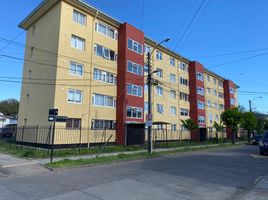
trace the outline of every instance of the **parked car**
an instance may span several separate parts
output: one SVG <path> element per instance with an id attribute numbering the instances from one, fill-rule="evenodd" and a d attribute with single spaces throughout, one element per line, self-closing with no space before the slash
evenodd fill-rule
<path id="1" fill-rule="evenodd" d="M 4 127 L 0 129 L 0 138 L 10 138 L 14 135 L 15 129 L 16 126 L 14 125 L 8 125 L 4 126 Z"/>
<path id="2" fill-rule="evenodd" d="M 266 132 L 263 136 L 259 143 L 259 151 L 261 155 L 264 155 L 268 153 L 268 132 Z"/>
<path id="3" fill-rule="evenodd" d="M 255 145 L 259 145 L 259 143 L 262 138 L 263 137 L 259 135 L 255 135 L 252 140 L 252 144 Z"/>

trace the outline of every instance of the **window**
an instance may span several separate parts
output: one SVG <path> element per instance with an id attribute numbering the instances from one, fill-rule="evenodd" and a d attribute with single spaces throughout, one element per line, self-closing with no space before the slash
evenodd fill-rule
<path id="1" fill-rule="evenodd" d="M 188 131 L 188 129 L 182 125 L 181 126 L 181 131 Z"/>
<path id="2" fill-rule="evenodd" d="M 146 64 L 144 64 L 144 73 L 148 74 L 148 65 Z"/>
<path id="3" fill-rule="evenodd" d="M 96 44 L 95 43 L 94 48 L 95 55 L 109 60 L 116 61 L 117 59 L 117 54 L 116 56 L 115 51 L 112 50 L 102 46 L 98 44 Z"/>
<path id="4" fill-rule="evenodd" d="M 176 99 L 176 91 L 172 90 L 170 90 L 170 96 L 172 99 Z"/>
<path id="5" fill-rule="evenodd" d="M 198 101 L 198 109 L 205 109 L 205 103 L 201 101 Z"/>
<path id="6" fill-rule="evenodd" d="M 73 103 L 82 103 L 82 91 L 78 90 L 70 89 L 68 91 L 68 96 L 67 98 L 68 102 Z"/>
<path id="7" fill-rule="evenodd" d="M 180 100 L 189 101 L 189 95 L 185 93 L 181 92 L 180 93 Z"/>
<path id="8" fill-rule="evenodd" d="M 187 86 L 189 85 L 187 84 L 189 84 L 187 79 L 180 77 L 180 84 Z"/>
<path id="9" fill-rule="evenodd" d="M 214 96 L 217 96 L 217 92 L 216 89 L 213 89 L 213 92 Z"/>
<path id="10" fill-rule="evenodd" d="M 111 107 L 111 108 L 116 107 L 116 101 L 114 97 L 104 95 L 100 94 L 93 94 L 92 99 L 92 104 L 96 106 Z"/>
<path id="11" fill-rule="evenodd" d="M 176 83 L 176 75 L 172 73 L 170 73 L 170 81 L 174 83 Z"/>
<path id="12" fill-rule="evenodd" d="M 101 69 L 94 68 L 94 72 L 93 76 L 94 80 L 96 80 L 106 83 L 114 84 L 115 86 L 116 82 L 116 76 L 113 74 L 112 73 L 100 70 Z"/>
<path id="13" fill-rule="evenodd" d="M 128 72 L 135 73 L 133 74 L 139 75 L 143 75 L 143 73 L 142 66 L 136 63 L 129 61 L 128 62 Z"/>
<path id="14" fill-rule="evenodd" d="M 158 113 L 163 114 L 164 113 L 164 109 L 163 104 L 157 104 L 157 111 Z"/>
<path id="15" fill-rule="evenodd" d="M 187 64 L 183 62 L 179 62 L 180 68 L 182 70 L 188 72 L 188 65 Z"/>
<path id="16" fill-rule="evenodd" d="M 209 100 L 207 100 L 207 106 L 210 107 L 211 107 L 211 101 Z"/>
<path id="17" fill-rule="evenodd" d="M 156 59 L 158 60 L 162 60 L 163 59 L 162 54 L 162 52 L 158 50 L 156 52 Z"/>
<path id="18" fill-rule="evenodd" d="M 84 75 L 83 74 L 83 65 L 75 62 L 70 62 L 70 74 L 80 76 Z"/>
<path id="19" fill-rule="evenodd" d="M 183 116 L 189 116 L 189 109 L 187 109 L 181 108 L 180 111 L 180 115 Z"/>
<path id="20" fill-rule="evenodd" d="M 151 53 L 151 47 L 147 46 L 149 45 L 144 45 L 144 52 L 147 56 L 148 53 Z"/>
<path id="21" fill-rule="evenodd" d="M 211 94 L 211 88 L 208 87 L 207 89 L 207 93 L 210 94 Z"/>
<path id="22" fill-rule="evenodd" d="M 208 74 L 206 77 L 208 82 L 210 82 L 210 76 Z"/>
<path id="23" fill-rule="evenodd" d="M 143 96 L 142 91 L 142 86 L 135 85 L 131 84 L 127 84 L 127 94 L 129 95 L 141 97 Z"/>
<path id="24" fill-rule="evenodd" d="M 84 26 L 86 26 L 86 15 L 76 10 L 73 10 L 73 21 L 80 24 Z"/>
<path id="25" fill-rule="evenodd" d="M 233 94 L 234 94 L 234 89 L 232 88 L 230 88 L 230 93 Z"/>
<path id="26" fill-rule="evenodd" d="M 211 123 L 212 125 L 213 119 L 213 117 L 211 113 L 209 113 L 208 117 L 210 125 Z"/>
<path id="27" fill-rule="evenodd" d="M 77 118 L 68 118 L 66 122 L 66 128 L 69 129 L 80 129 L 81 127 L 81 119 Z"/>
<path id="28" fill-rule="evenodd" d="M 175 59 L 174 58 L 170 58 L 170 65 L 175 66 Z"/>
<path id="29" fill-rule="evenodd" d="M 71 38 L 71 47 L 72 47 L 79 50 L 84 51 L 85 49 L 85 39 L 79 37 L 74 35 L 72 35 Z"/>
<path id="30" fill-rule="evenodd" d="M 34 36 L 36 32 L 36 27 L 35 23 L 32 27 L 32 36 Z"/>
<path id="31" fill-rule="evenodd" d="M 218 122 L 219 122 L 219 115 L 217 113 L 215 116 L 215 121 Z"/>
<path id="32" fill-rule="evenodd" d="M 114 130 L 115 128 L 115 121 L 111 120 L 102 120 L 94 119 L 92 120 L 91 129 L 96 130 Z"/>
<path id="33" fill-rule="evenodd" d="M 224 105 L 223 104 L 219 104 L 219 108 L 222 109 L 224 109 Z"/>
<path id="34" fill-rule="evenodd" d="M 201 124 L 205 124 L 205 117 L 203 116 L 198 116 L 198 123 Z"/>
<path id="35" fill-rule="evenodd" d="M 146 82 L 144 85 L 144 92 L 148 92 L 148 84 Z"/>
<path id="36" fill-rule="evenodd" d="M 95 30 L 100 33 L 102 33 L 102 34 L 115 40 L 117 40 L 118 36 L 118 32 L 112 28 L 108 26 L 101 22 L 97 22 L 95 25 Z"/>
<path id="37" fill-rule="evenodd" d="M 171 106 L 170 109 L 171 115 L 176 116 L 177 114 L 177 108 L 173 106 Z"/>
<path id="38" fill-rule="evenodd" d="M 157 74 L 156 72 L 157 77 L 162 78 L 163 78 L 163 70 L 159 68 L 157 68 Z"/>
<path id="39" fill-rule="evenodd" d="M 204 88 L 198 87 L 197 88 L 197 94 L 204 96 Z"/>
<path id="40" fill-rule="evenodd" d="M 217 83 L 217 82 L 216 78 L 213 79 L 215 86 Z"/>
<path id="41" fill-rule="evenodd" d="M 214 102 L 214 106 L 217 110 L 218 108 L 218 103 L 216 102 Z"/>
<path id="42" fill-rule="evenodd" d="M 163 96 L 163 87 L 159 86 L 156 87 L 156 92 L 158 96 Z"/>
<path id="43" fill-rule="evenodd" d="M 201 81 L 203 81 L 203 74 L 199 72 L 196 73 L 196 78 Z"/>
<path id="44" fill-rule="evenodd" d="M 177 125 L 175 124 L 171 124 L 171 131 L 176 131 L 177 129 Z"/>
<path id="45" fill-rule="evenodd" d="M 230 100 L 231 105 L 235 105 L 235 101 L 232 97 Z"/>
<path id="46" fill-rule="evenodd" d="M 144 112 L 148 112 L 148 106 L 149 106 L 148 102 L 144 102 Z"/>
<path id="47" fill-rule="evenodd" d="M 218 92 L 219 99 L 220 98 L 224 98 L 224 94 L 222 92 Z"/>
<path id="48" fill-rule="evenodd" d="M 127 117 L 132 118 L 142 118 L 142 108 L 138 107 L 134 107 L 128 106 L 127 109 Z"/>
<path id="49" fill-rule="evenodd" d="M 128 49 L 129 49 L 139 54 L 143 54 L 143 46 L 139 43 L 131 39 L 128 39 Z"/>
<path id="50" fill-rule="evenodd" d="M 223 82 L 221 81 L 218 82 L 219 87 L 223 87 Z"/>
<path id="51" fill-rule="evenodd" d="M 163 130 L 164 128 L 163 129 L 163 124 L 157 124 L 157 130 Z"/>

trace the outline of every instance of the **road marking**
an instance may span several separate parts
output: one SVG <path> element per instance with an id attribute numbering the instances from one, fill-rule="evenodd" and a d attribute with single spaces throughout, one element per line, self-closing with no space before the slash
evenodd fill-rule
<path id="1" fill-rule="evenodd" d="M 10 168 L 14 167 L 23 166 L 31 165 L 38 164 L 37 162 L 32 162 L 30 163 L 22 163 L 7 165 L 2 165 L 1 168 Z"/>
<path id="2" fill-rule="evenodd" d="M 268 157 L 268 156 L 265 156 L 257 154 L 250 154 L 250 156 L 254 157 L 252 158 L 261 159 L 267 159 Z"/>

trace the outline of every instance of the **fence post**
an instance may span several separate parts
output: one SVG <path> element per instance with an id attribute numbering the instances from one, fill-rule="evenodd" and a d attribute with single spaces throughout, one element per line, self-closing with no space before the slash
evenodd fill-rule
<path id="1" fill-rule="evenodd" d="M 37 124 L 36 130 L 37 132 L 36 131 L 36 136 L 35 140 L 36 138 L 35 143 L 35 153 L 37 149 L 38 136 L 39 132 L 39 126 Z"/>
<path id="2" fill-rule="evenodd" d="M 55 116 L 54 118 L 53 126 L 52 135 L 51 147 L 50 158 L 50 163 L 52 163 L 53 159 L 54 144 L 54 140 L 55 130 Z"/>
<path id="3" fill-rule="evenodd" d="M 82 140 L 82 127 L 80 125 L 80 135 L 79 144 L 80 142 L 79 147 L 79 155 L 80 153 L 81 146 Z"/>
<path id="4" fill-rule="evenodd" d="M 21 143 L 21 152 L 22 150 L 23 143 L 24 137 L 24 131 L 25 127 L 23 125 L 22 130 L 22 136 L 21 140 L 22 138 Z"/>

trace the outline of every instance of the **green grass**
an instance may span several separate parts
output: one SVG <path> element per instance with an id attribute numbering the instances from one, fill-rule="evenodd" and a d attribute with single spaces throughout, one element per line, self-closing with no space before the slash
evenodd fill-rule
<path id="1" fill-rule="evenodd" d="M 162 152 L 153 152 L 151 155 L 146 152 L 142 153 L 125 154 L 121 154 L 114 156 L 105 156 L 97 158 L 86 159 L 82 159 L 74 160 L 66 159 L 47 164 L 48 167 L 55 168 L 68 168 L 78 166 L 88 165 L 97 164 L 110 163 L 118 161 L 135 160 L 137 159 L 154 158 L 166 155 L 173 155 L 184 152 L 203 151 L 211 149 L 221 148 L 223 147 L 234 146 L 230 144 L 221 144 L 218 146 L 207 146 L 205 145 L 201 147 L 188 147 L 180 149 Z"/>

